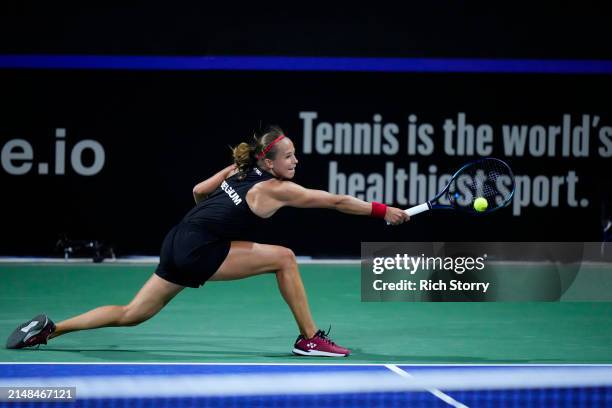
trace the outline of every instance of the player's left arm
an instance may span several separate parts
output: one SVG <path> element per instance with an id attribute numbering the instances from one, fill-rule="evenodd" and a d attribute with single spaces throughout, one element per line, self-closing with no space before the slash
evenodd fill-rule
<path id="1" fill-rule="evenodd" d="M 220 186 L 223 181 L 224 180 L 234 174 L 237 170 L 236 164 L 232 164 L 217 173 L 209 178 L 197 184 L 193 189 L 193 196 L 196 203 L 198 203 L 203 200 L 211 193 Z"/>

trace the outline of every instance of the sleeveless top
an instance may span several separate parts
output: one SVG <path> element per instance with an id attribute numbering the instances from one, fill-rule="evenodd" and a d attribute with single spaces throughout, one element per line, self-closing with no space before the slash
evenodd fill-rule
<path id="1" fill-rule="evenodd" d="M 257 183 L 274 178 L 272 174 L 255 167 L 247 171 L 246 175 L 242 180 L 238 179 L 239 173 L 223 181 L 221 185 L 205 199 L 199 203 L 183 218 L 182 222 L 204 229 L 221 238 L 233 240 L 247 240 L 250 236 L 250 232 L 259 227 L 265 220 L 252 212 L 246 201 L 246 196 L 249 190 Z"/>

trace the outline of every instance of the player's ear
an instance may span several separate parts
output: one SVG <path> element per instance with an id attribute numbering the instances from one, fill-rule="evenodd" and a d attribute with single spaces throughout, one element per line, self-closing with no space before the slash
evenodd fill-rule
<path id="1" fill-rule="evenodd" d="M 271 159 L 265 158 L 264 160 L 264 164 L 265 162 L 267 168 L 269 169 L 273 169 L 274 165 L 273 166 L 273 161 Z"/>

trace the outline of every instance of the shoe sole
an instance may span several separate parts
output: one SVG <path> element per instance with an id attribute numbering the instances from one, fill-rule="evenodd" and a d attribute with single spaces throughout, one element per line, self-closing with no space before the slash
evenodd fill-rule
<path id="1" fill-rule="evenodd" d="M 294 348 L 292 352 L 297 355 L 308 356 L 330 357 L 345 357 L 349 355 L 351 354 L 345 354 L 326 352 L 314 350 L 306 351 L 300 349 Z"/>
<path id="2" fill-rule="evenodd" d="M 27 340 L 41 333 L 46 326 L 49 322 L 49 318 L 45 315 L 38 315 L 33 318 L 29 321 L 38 321 L 39 323 L 32 329 L 25 333 L 19 328 L 14 331 L 9 338 L 6 345 L 6 349 L 18 349 L 35 346 L 26 344 Z M 40 324 L 43 318 L 44 322 Z"/>

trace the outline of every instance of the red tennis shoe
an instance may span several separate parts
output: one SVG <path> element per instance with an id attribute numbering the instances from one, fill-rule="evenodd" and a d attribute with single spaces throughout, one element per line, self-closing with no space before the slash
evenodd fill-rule
<path id="1" fill-rule="evenodd" d="M 298 355 L 311 356 L 343 357 L 350 355 L 351 351 L 348 349 L 335 344 L 332 340 L 328 338 L 329 331 L 326 333 L 320 330 L 311 338 L 309 340 L 302 335 L 298 336 L 293 349 L 293 353 Z"/>

